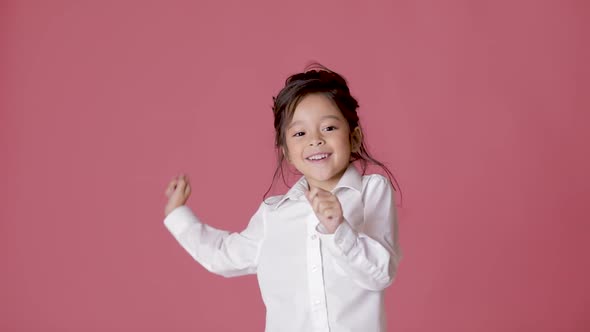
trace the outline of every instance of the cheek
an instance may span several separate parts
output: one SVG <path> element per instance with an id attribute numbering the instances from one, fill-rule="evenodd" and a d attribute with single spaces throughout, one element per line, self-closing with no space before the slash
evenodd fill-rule
<path id="1" fill-rule="evenodd" d="M 351 148 L 351 143 L 350 139 L 348 135 L 343 135 L 338 137 L 335 143 L 341 150 L 350 150 Z"/>
<path id="2" fill-rule="evenodd" d="M 283 148 L 283 152 L 286 160 L 290 162 L 291 162 L 294 156 L 297 156 L 298 150 L 298 149 L 297 145 L 292 143 L 293 142 L 287 142 L 285 146 L 285 148 Z"/>

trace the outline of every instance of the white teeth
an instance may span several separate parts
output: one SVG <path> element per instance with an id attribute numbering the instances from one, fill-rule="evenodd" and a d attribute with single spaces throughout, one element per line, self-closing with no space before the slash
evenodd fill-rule
<path id="1" fill-rule="evenodd" d="M 314 155 L 307 158 L 310 160 L 319 160 L 324 159 L 328 157 L 328 154 L 317 154 L 319 155 Z"/>

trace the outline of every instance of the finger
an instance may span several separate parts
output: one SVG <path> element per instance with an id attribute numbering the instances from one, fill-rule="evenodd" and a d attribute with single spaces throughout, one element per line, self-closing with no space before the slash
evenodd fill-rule
<path id="1" fill-rule="evenodd" d="M 320 220 L 331 220 L 334 213 L 333 211 L 333 207 L 331 205 L 327 204 L 324 202 L 320 202 L 319 204 L 318 202 L 316 213 Z"/>
<path id="2" fill-rule="evenodd" d="M 175 179 L 173 179 L 168 185 L 165 192 L 166 196 L 168 196 L 169 197 L 173 192 L 177 184 L 177 180 Z"/>
<path id="3" fill-rule="evenodd" d="M 310 201 L 314 199 L 317 196 L 319 188 L 315 187 L 312 187 L 308 192 L 308 198 Z"/>
<path id="4" fill-rule="evenodd" d="M 318 188 L 317 196 L 325 200 L 327 200 L 334 201 L 336 197 L 337 196 L 330 191 L 327 191 L 320 188 Z"/>
<path id="5" fill-rule="evenodd" d="M 337 196 L 334 194 L 330 192 L 325 192 L 323 193 L 319 193 L 318 196 L 323 200 L 331 203 L 336 205 L 340 205 L 340 202 Z"/>
<path id="6" fill-rule="evenodd" d="M 187 184 L 184 191 L 185 196 L 189 197 L 187 196 L 189 196 L 191 192 L 191 188 L 190 183 L 187 183 Z"/>
<path id="7" fill-rule="evenodd" d="M 333 208 L 333 204 L 330 202 L 324 200 L 318 202 L 318 209 L 321 214 L 325 214 L 325 212 Z"/>
<path id="8" fill-rule="evenodd" d="M 311 196 L 311 192 L 309 192 L 307 197 L 309 202 L 311 205 L 313 210 L 316 211 L 316 206 L 314 205 L 316 205 L 315 201 L 316 201 L 315 197 L 313 197 Z"/>
<path id="9" fill-rule="evenodd" d="M 317 193 L 330 193 L 330 192 L 318 187 L 315 189 L 317 189 Z"/>
<path id="10" fill-rule="evenodd" d="M 319 189 L 317 193 L 318 198 L 319 197 L 326 198 L 334 197 L 336 196 L 329 191 L 326 191 L 322 189 Z"/>
<path id="11" fill-rule="evenodd" d="M 321 205 L 323 201 L 320 198 L 316 196 L 315 195 L 312 199 L 311 204 L 313 208 L 313 209 L 316 213 L 320 213 L 321 209 Z"/>
<path id="12" fill-rule="evenodd" d="M 176 189 L 177 190 L 182 191 L 180 192 L 184 191 L 185 188 L 187 183 L 184 177 L 185 176 L 181 176 L 178 181 Z"/>
<path id="13" fill-rule="evenodd" d="M 322 215 L 327 219 L 331 220 L 333 219 L 335 215 L 334 210 L 332 207 L 328 207 L 323 210 Z"/>

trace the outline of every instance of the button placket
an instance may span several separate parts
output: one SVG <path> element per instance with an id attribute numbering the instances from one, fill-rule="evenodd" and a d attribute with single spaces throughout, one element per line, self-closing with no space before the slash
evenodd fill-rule
<path id="1" fill-rule="evenodd" d="M 329 330 L 328 324 L 326 303 L 325 302 L 325 294 L 324 281 L 322 267 L 322 260 L 320 244 L 320 239 L 315 228 L 317 221 L 314 215 L 311 215 L 308 223 L 307 258 L 307 263 L 310 309 L 312 312 L 312 319 L 314 327 L 317 328 Z"/>

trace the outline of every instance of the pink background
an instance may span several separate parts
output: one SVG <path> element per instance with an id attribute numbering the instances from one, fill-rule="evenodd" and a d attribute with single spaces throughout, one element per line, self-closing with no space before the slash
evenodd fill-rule
<path id="1" fill-rule="evenodd" d="M 361 104 L 360 114 L 371 151 L 389 165 L 402 186 L 405 201 L 399 209 L 401 240 L 404 256 L 396 282 L 387 291 L 389 331 L 590 331 L 589 187 L 590 153 L 588 3 L 584 1 L 304 1 L 3 1 L 0 5 L 0 155 L 0 331 L 263 331 L 264 310 L 255 276 L 227 279 L 206 272 L 181 249 L 162 225 L 165 185 L 178 172 L 190 173 L 195 190 L 188 204 L 209 224 L 234 231 L 243 229 L 269 184 L 274 166 L 271 96 L 276 94 L 288 75 L 301 70 L 314 59 L 344 74 Z"/>

